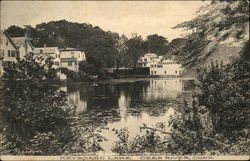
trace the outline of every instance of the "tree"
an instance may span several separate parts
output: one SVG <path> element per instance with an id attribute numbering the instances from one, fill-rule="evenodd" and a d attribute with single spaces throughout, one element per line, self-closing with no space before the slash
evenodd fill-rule
<path id="1" fill-rule="evenodd" d="M 249 0 L 230 1 L 217 1 L 213 0 L 210 4 L 202 8 L 198 11 L 199 15 L 195 18 L 189 21 L 184 22 L 174 27 L 175 28 L 182 28 L 193 32 L 186 37 L 190 40 L 185 46 L 182 50 L 184 59 L 182 61 L 187 65 L 193 66 L 195 63 L 199 63 L 204 60 L 215 51 L 215 50 L 221 42 L 229 41 L 234 42 L 239 42 L 242 44 L 247 41 L 249 21 Z M 189 48 L 190 44 L 197 49 L 194 51 Z"/>
<path id="2" fill-rule="evenodd" d="M 22 28 L 18 26 L 13 25 L 9 27 L 8 26 L 7 31 L 11 38 L 12 37 L 24 37 L 25 35 L 25 29 Z"/>
<path id="3" fill-rule="evenodd" d="M 142 56 L 143 52 L 144 54 L 143 44 L 144 42 L 141 36 L 137 36 L 136 34 L 136 36 L 128 40 L 126 44 L 128 48 L 128 53 L 132 59 L 133 67 L 134 68 L 136 68 L 137 62 L 140 56 Z"/>
<path id="4" fill-rule="evenodd" d="M 5 91 L 4 96 L 4 107 L 5 119 L 8 123 L 10 128 L 9 130 L 12 131 L 12 135 L 15 135 L 23 140 L 27 140 L 31 138 L 38 132 L 47 132 L 52 131 L 61 126 L 66 126 L 68 117 L 70 109 L 67 104 L 65 93 L 58 90 L 58 88 L 53 85 L 53 81 L 57 80 L 57 70 L 51 67 L 53 64 L 50 58 L 44 59 L 43 58 L 37 59 L 34 58 L 32 53 L 27 55 L 26 54 L 25 59 L 17 58 L 17 62 L 9 65 L 5 70 L 3 77 L 3 87 Z"/>
<path id="5" fill-rule="evenodd" d="M 118 71 L 119 67 L 119 66 L 122 60 L 122 58 L 124 58 L 126 53 L 128 49 L 128 46 L 127 48 L 126 43 L 128 40 L 124 34 L 120 37 L 118 36 L 116 39 L 115 47 L 116 53 L 116 68 Z"/>
<path id="6" fill-rule="evenodd" d="M 151 52 L 156 53 L 158 55 L 163 55 L 167 54 L 169 47 L 169 43 L 167 39 L 165 37 L 157 35 L 158 34 L 155 34 L 147 36 L 147 38 L 145 42 L 147 47 L 146 51 L 147 50 Z"/>

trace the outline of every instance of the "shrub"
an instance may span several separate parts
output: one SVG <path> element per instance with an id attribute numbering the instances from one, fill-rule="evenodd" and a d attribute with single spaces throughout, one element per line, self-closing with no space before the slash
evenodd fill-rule
<path id="1" fill-rule="evenodd" d="M 248 89 L 249 89 L 250 74 L 249 73 L 250 60 L 249 55 L 249 43 L 247 43 L 244 48 L 239 58 L 235 59 L 228 65 L 218 64 L 218 62 L 212 62 L 210 67 L 203 68 L 198 70 L 197 73 L 198 86 L 201 92 L 199 96 L 199 103 L 208 107 L 211 113 L 213 124 L 216 131 L 226 130 L 230 131 L 232 130 L 245 128 L 249 122 L 249 110 L 248 106 L 250 102 Z"/>
<path id="2" fill-rule="evenodd" d="M 5 130 L 6 137 L 9 142 L 15 142 L 15 145 L 20 148 L 24 148 L 30 144 L 30 139 L 34 137 L 38 133 L 47 133 L 66 126 L 68 123 L 70 115 L 70 107 L 68 106 L 66 97 L 64 92 L 59 91 L 57 87 L 50 83 L 56 78 L 56 70 L 52 68 L 52 61 L 49 59 L 45 59 L 44 63 L 38 63 L 44 61 L 35 59 L 32 53 L 27 55 L 26 55 L 24 59 L 17 59 L 17 62 L 12 64 L 6 68 L 3 77 L 4 99 L 4 103 L 3 112 L 7 127 Z"/>

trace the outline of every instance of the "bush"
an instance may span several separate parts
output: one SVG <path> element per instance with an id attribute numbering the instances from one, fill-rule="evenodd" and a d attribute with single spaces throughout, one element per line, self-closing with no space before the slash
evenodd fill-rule
<path id="1" fill-rule="evenodd" d="M 147 75 L 151 74 L 148 72 L 150 72 L 148 67 L 140 67 L 142 68 L 130 69 L 118 69 L 114 70 L 114 75 Z"/>
<path id="2" fill-rule="evenodd" d="M 199 103 L 208 107 L 211 113 L 214 128 L 218 132 L 223 130 L 232 131 L 232 130 L 245 128 L 249 123 L 249 110 L 248 106 L 250 102 L 249 91 L 248 93 L 249 87 L 250 76 L 249 71 L 250 62 L 249 53 L 249 43 L 247 43 L 238 59 L 233 59 L 231 64 L 224 66 L 222 62 L 219 66 L 218 62 L 212 62 L 210 67 L 199 69 L 197 73 L 198 86 L 200 91 L 199 99 Z"/>
<path id="3" fill-rule="evenodd" d="M 34 137 L 38 133 L 47 133 L 55 130 L 56 129 L 65 127 L 68 123 L 71 109 L 68 105 L 65 93 L 58 90 L 59 89 L 50 83 L 55 79 L 56 79 L 57 71 L 52 68 L 52 62 L 50 59 L 38 60 L 33 57 L 33 53 L 25 56 L 25 59 L 18 59 L 16 63 L 12 63 L 9 67 L 6 68 L 3 77 L 4 99 L 4 103 L 3 111 L 6 124 L 5 132 L 7 140 L 10 142 L 15 142 L 15 145 L 20 148 L 24 148 L 30 144 L 30 139 Z M 41 64 L 42 61 L 46 63 Z"/>

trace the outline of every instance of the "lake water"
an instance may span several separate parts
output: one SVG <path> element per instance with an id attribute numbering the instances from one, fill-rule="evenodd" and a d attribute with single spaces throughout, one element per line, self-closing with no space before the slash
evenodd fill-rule
<path id="1" fill-rule="evenodd" d="M 128 128 L 130 135 L 130 139 L 131 139 L 140 133 L 139 127 L 144 125 L 153 126 L 159 122 L 168 122 L 170 115 L 174 115 L 174 109 L 173 102 L 181 97 L 182 95 L 191 91 L 189 84 L 191 80 L 183 78 L 151 78 L 149 79 L 132 79 L 116 80 L 94 83 L 88 83 L 78 84 L 61 87 L 61 90 L 67 92 L 68 94 L 69 103 L 75 106 L 78 117 L 82 120 L 81 123 L 85 126 L 104 125 L 107 129 L 101 131 L 101 135 L 107 138 L 108 140 L 101 143 L 101 145 L 106 153 L 111 153 L 111 148 L 117 139 L 112 129 L 117 129 Z"/>

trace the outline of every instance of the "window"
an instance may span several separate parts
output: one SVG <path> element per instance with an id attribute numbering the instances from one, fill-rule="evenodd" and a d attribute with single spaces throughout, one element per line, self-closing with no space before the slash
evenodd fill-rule
<path id="1" fill-rule="evenodd" d="M 151 72 L 152 76 L 154 74 L 152 70 Z"/>
<path id="2" fill-rule="evenodd" d="M 156 71 L 154 71 L 154 74 L 156 74 Z"/>
<path id="3" fill-rule="evenodd" d="M 6 41 L 6 46 L 8 46 L 8 41 Z"/>
<path id="4" fill-rule="evenodd" d="M 11 53 L 11 57 L 15 57 L 16 55 L 16 54 L 15 50 L 12 50 Z"/>
<path id="5" fill-rule="evenodd" d="M 9 67 L 10 66 L 12 62 L 8 61 L 5 61 L 3 64 L 4 67 Z"/>
<path id="6" fill-rule="evenodd" d="M 59 62 L 55 62 L 55 65 L 58 66 L 59 66 Z"/>
<path id="7" fill-rule="evenodd" d="M 155 65 L 151 65 L 152 69 L 154 66 Z"/>
<path id="8" fill-rule="evenodd" d="M 71 52 L 71 57 L 74 58 L 74 52 Z"/>
<path id="9" fill-rule="evenodd" d="M 4 56 L 4 48 L 3 50 L 2 48 L 0 53 L 3 58 Z"/>
<path id="10" fill-rule="evenodd" d="M 144 58 L 144 61 L 147 61 L 147 58 Z"/>
<path id="11" fill-rule="evenodd" d="M 176 74 L 179 72 L 175 71 Z"/>
<path id="12" fill-rule="evenodd" d="M 166 74 L 166 71 L 163 72 Z"/>
<path id="13" fill-rule="evenodd" d="M 8 57 L 11 57 L 11 52 L 12 51 L 8 50 Z"/>
<path id="14" fill-rule="evenodd" d="M 68 62 L 68 66 L 72 66 L 72 62 Z"/>
<path id="15" fill-rule="evenodd" d="M 158 68 L 162 68 L 164 66 L 160 65 L 157 65 Z"/>
<path id="16" fill-rule="evenodd" d="M 40 49 L 40 53 L 43 53 L 43 51 L 44 50 Z"/>

